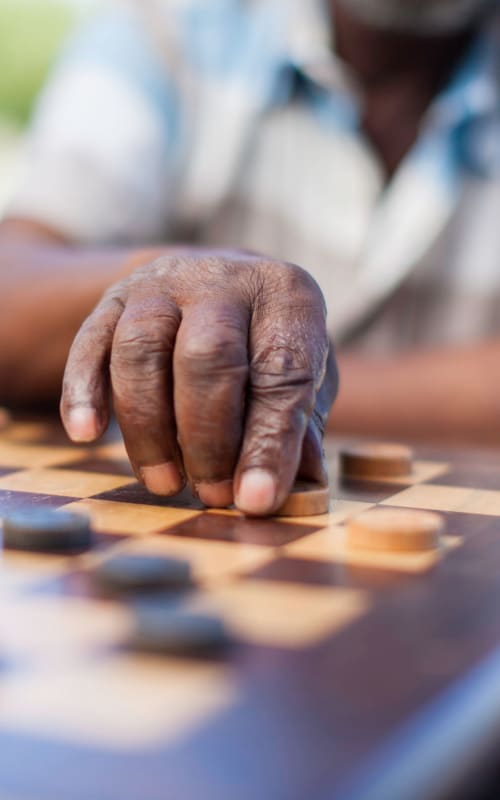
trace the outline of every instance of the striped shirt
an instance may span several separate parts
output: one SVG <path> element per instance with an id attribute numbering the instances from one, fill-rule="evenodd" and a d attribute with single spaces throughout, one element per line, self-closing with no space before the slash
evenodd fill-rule
<path id="1" fill-rule="evenodd" d="M 10 204 L 9 213 L 37 219 L 83 244 L 188 241 L 209 245 L 244 247 L 302 265 L 318 280 L 328 302 L 330 330 L 338 342 L 357 342 L 365 350 L 389 352 L 410 346 L 466 342 L 500 332 L 500 12 L 488 22 L 422 121 L 417 140 L 388 185 L 379 158 L 361 130 L 363 98 L 354 76 L 338 57 L 325 2 L 315 0 L 123 0 L 98 13 L 67 45 L 40 99 L 32 126 L 26 170 Z"/>

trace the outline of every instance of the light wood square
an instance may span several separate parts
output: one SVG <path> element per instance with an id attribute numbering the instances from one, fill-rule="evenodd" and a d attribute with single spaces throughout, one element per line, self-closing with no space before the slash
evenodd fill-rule
<path id="1" fill-rule="evenodd" d="M 374 504 L 365 502 L 340 499 L 332 499 L 329 513 L 320 515 L 303 517 L 279 517 L 280 521 L 285 523 L 296 524 L 313 525 L 318 528 L 324 528 L 341 523 L 373 507 Z"/>
<path id="2" fill-rule="evenodd" d="M 179 537 L 155 535 L 126 541 L 116 546 L 113 552 L 124 551 L 131 553 L 152 554 L 184 559 L 190 562 L 194 578 L 197 582 L 212 583 L 231 576 L 255 570 L 263 566 L 275 557 L 275 549 L 261 546 Z"/>
<path id="3" fill-rule="evenodd" d="M 262 644 L 295 648 L 311 645 L 339 631 L 363 615 L 370 605 L 368 593 L 342 587 L 328 587 L 281 583 L 263 580 L 247 579 L 221 586 L 212 587 L 205 593 L 193 597 L 187 604 L 190 609 L 221 612 L 230 630 L 244 640 Z"/>
<path id="4" fill-rule="evenodd" d="M 28 586 L 35 581 L 46 578 L 55 577 L 62 574 L 67 570 L 68 558 L 64 556 L 11 551 L 1 550 L 0 555 L 0 597 L 4 596 L 9 590 Z"/>
<path id="5" fill-rule="evenodd" d="M 383 482 L 406 485 L 407 483 L 416 484 L 432 480 L 445 474 L 449 471 L 450 465 L 445 462 L 440 462 L 420 460 L 414 462 L 411 474 L 406 476 L 383 478 Z"/>
<path id="6" fill-rule="evenodd" d="M 235 699 L 236 691 L 228 668 L 222 664 L 199 663 L 179 659 L 157 658 L 117 652 L 115 648 L 126 642 L 130 633 L 132 620 L 125 608 L 116 604 L 68 598 L 61 599 L 37 597 L 7 607 L 0 623 L 3 657 L 23 662 L 23 669 L 9 671 L 2 677 L 2 729 L 60 738 L 83 745 L 110 747 L 126 751 L 166 744 L 190 733 L 227 708 Z"/>
<path id="7" fill-rule="evenodd" d="M 237 689 L 220 665 L 198 664 L 192 661 L 138 659 L 125 656 L 105 661 L 92 661 L 65 665 L 50 671 L 12 672 L 2 683 L 2 729 L 59 738 L 82 745 L 111 748 L 131 752 L 156 746 L 163 747 L 195 732 L 236 702 Z"/>
<path id="8" fill-rule="evenodd" d="M 302 539 L 285 546 L 286 554 L 292 557 L 335 564 L 347 564 L 364 567 L 407 572 L 425 572 L 445 556 L 449 549 L 458 546 L 461 542 L 455 537 L 444 537 L 443 544 L 439 550 L 423 552 L 387 552 L 351 550 L 345 542 L 345 526 L 333 526 L 328 529 L 321 530 Z"/>
<path id="9" fill-rule="evenodd" d="M 72 470 L 42 468 L 27 470 L 7 475 L 0 479 L 0 490 L 17 491 L 82 498 L 108 491 L 136 482 L 134 478 L 121 475 L 114 475 Z"/>
<path id="10" fill-rule="evenodd" d="M 64 505 L 64 509 L 89 514 L 94 527 L 102 532 L 118 534 L 122 533 L 131 535 L 148 534 L 165 529 L 199 515 L 199 511 L 194 510 L 114 501 L 91 499 L 85 499 Z"/>
<path id="11" fill-rule="evenodd" d="M 98 445 L 93 451 L 94 456 L 97 456 L 101 458 L 107 458 L 111 460 L 122 459 L 128 459 L 128 455 L 123 441 L 121 440 L 102 445 Z"/>
<path id="12" fill-rule="evenodd" d="M 121 642 L 130 629 L 130 615 L 125 605 L 86 598 L 57 595 L 27 595 L 10 595 L 4 598 L 0 623 L 0 634 L 4 652 L 24 661 L 35 660 L 49 669 L 63 662 L 75 662 L 85 657 L 94 648 L 111 648 Z"/>
<path id="13" fill-rule="evenodd" d="M 15 422 L 11 424 L 4 430 L 0 433 L 0 443 L 9 442 L 22 442 L 31 443 L 35 442 L 41 437 L 47 434 L 47 426 L 44 422 L 36 421 L 24 421 L 22 422 Z"/>
<path id="14" fill-rule="evenodd" d="M 400 507 L 418 508 L 429 510 L 457 512 L 485 515 L 500 515 L 500 491 L 488 490 L 437 485 L 414 485 L 385 500 L 383 504 Z"/>
<path id="15" fill-rule="evenodd" d="M 28 468 L 49 467 L 53 465 L 66 464 L 70 464 L 80 460 L 85 452 L 82 448 L 74 447 L 67 447 L 37 446 L 0 440 L 0 467 L 24 467 Z"/>
<path id="16" fill-rule="evenodd" d="M 317 528 L 321 528 L 340 523 L 357 515 L 373 507 L 373 503 L 332 498 L 330 502 L 330 509 L 328 513 L 319 515 L 298 517 L 277 517 L 276 519 L 281 523 L 283 523 L 313 526 Z M 204 513 L 211 514 L 241 517 L 240 511 L 232 509 L 207 509 Z"/>

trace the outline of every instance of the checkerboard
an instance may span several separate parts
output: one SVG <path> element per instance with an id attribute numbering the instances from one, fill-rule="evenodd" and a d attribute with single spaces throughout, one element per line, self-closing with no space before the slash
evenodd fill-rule
<path id="1" fill-rule="evenodd" d="M 0 568 L 0 800 L 157 800 L 235 800 L 296 800 L 320 798 L 439 798 L 470 781 L 499 741 L 500 700 L 492 697 L 490 683 L 500 639 L 500 459 L 492 452 L 421 450 L 410 478 L 379 481 L 342 480 L 336 473 L 336 446 L 329 443 L 332 491 L 331 512 L 320 517 L 250 520 L 231 510 L 206 510 L 186 492 L 170 501 L 150 496 L 132 475 L 121 440 L 114 430 L 97 446 L 77 447 L 67 441 L 56 420 L 18 420 L 0 436 L 0 517 L 19 507 L 65 508 L 90 514 L 96 534 L 93 550 L 68 556 L 3 552 Z M 101 595 L 91 579 L 92 567 L 112 553 L 125 551 L 180 556 L 190 561 L 196 582 L 192 590 L 171 599 L 176 607 L 222 614 L 235 644 L 225 657 L 200 660 L 133 653 L 126 646 L 133 615 L 128 603 Z M 446 518 L 446 536 L 439 552 L 390 554 L 349 551 L 344 541 L 345 521 L 375 505 L 438 510 Z M 470 696 L 484 712 L 467 737 Z M 415 773 L 410 781 L 404 765 Z"/>

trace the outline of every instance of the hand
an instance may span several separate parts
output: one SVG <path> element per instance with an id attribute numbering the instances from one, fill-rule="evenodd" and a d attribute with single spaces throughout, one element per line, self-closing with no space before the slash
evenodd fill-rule
<path id="1" fill-rule="evenodd" d="M 327 479 L 322 452 L 323 429 L 338 386 L 333 356 L 329 352 L 324 301 L 316 282 L 300 267 L 239 252 L 196 253 L 182 250 L 136 270 L 130 277 L 110 288 L 81 328 L 71 348 L 64 377 L 61 413 L 67 432 L 74 441 L 94 441 L 107 427 L 110 394 L 134 472 L 152 493 L 169 496 L 181 490 L 187 477 L 193 490 L 207 506 L 222 507 L 234 502 L 245 513 L 263 515 L 276 511 L 284 501 L 296 477 L 325 483 Z"/>

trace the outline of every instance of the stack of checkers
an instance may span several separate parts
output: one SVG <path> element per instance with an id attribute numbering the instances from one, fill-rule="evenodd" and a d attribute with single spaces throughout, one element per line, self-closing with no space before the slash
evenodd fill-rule
<path id="1" fill-rule="evenodd" d="M 130 605 L 133 617 L 133 626 L 129 643 L 129 648 L 158 653 L 204 655 L 219 653 L 229 644 L 230 637 L 221 618 L 212 615 L 188 613 L 175 608 L 172 601 L 181 593 L 194 586 L 189 562 L 163 556 L 120 553 L 107 558 L 91 570 L 90 577 L 96 590 L 123 600 L 134 600 Z M 33 509 L 10 514 L 4 519 L 3 528 L 4 547 L 13 550 L 68 554 L 76 554 L 89 549 L 94 541 L 89 519 L 84 515 L 63 511 Z"/>
<path id="2" fill-rule="evenodd" d="M 346 541 L 349 548 L 365 550 L 401 552 L 413 552 L 435 550 L 440 546 L 444 527 L 444 519 L 438 514 L 419 510 L 392 508 L 375 508 L 361 514 L 348 522 L 346 529 Z M 396 444 L 376 443 L 342 449 L 340 455 L 340 469 L 342 477 L 346 479 L 371 480 L 381 481 L 410 476 L 413 468 L 413 454 L 408 446 Z"/>

